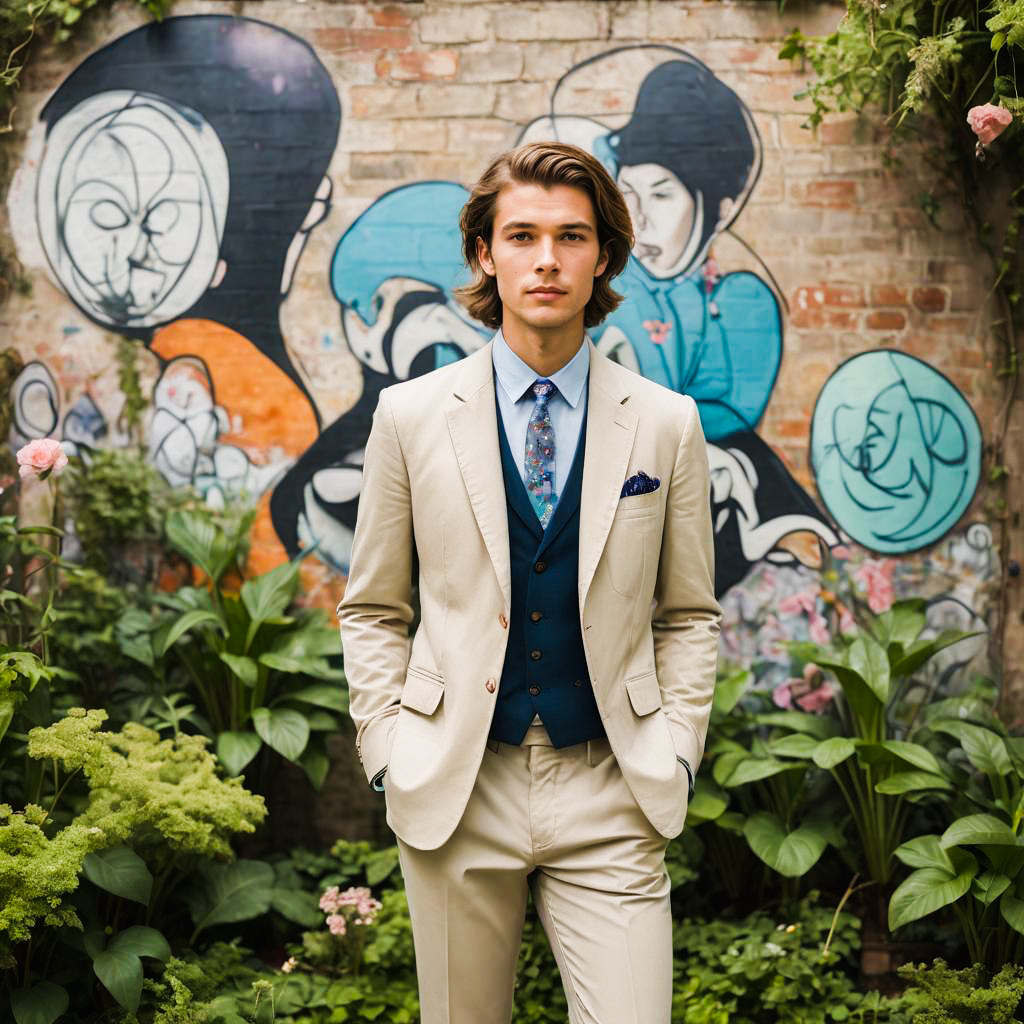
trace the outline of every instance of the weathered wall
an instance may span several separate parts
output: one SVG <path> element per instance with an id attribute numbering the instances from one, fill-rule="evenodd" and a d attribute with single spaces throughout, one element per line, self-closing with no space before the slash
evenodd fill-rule
<path id="1" fill-rule="evenodd" d="M 777 682 L 790 674 L 787 641 L 826 638 L 845 623 L 854 597 L 883 609 L 896 593 L 928 596 L 933 627 L 992 628 L 999 566 L 978 486 L 983 439 L 997 397 L 987 354 L 986 267 L 955 209 L 943 209 L 933 226 L 919 201 L 933 186 L 928 165 L 885 169 L 882 133 L 849 117 L 830 118 L 815 136 L 802 128 L 808 106 L 794 99 L 810 70 L 777 59 L 781 40 L 795 23 L 811 34 L 832 31 L 843 8 L 835 3 L 756 2 L 486 2 L 338 3 L 267 0 L 259 3 L 180 2 L 164 26 L 143 28 L 137 11 L 117 8 L 70 52 L 39 51 L 25 79 L 10 147 L 9 228 L 32 291 L 11 297 L 2 312 L 6 338 L 32 363 L 16 386 L 16 442 L 53 433 L 82 446 L 125 444 L 115 338 L 132 338 L 153 408 L 142 427 L 152 458 L 168 478 L 226 501 L 243 489 L 263 496 L 254 559 L 262 567 L 307 548 L 304 576 L 311 599 L 333 606 L 347 559 L 369 418 L 381 387 L 470 351 L 487 338 L 451 298 L 461 273 L 455 220 L 465 192 L 491 156 L 523 139 L 558 137 L 590 147 L 620 180 L 634 208 L 639 244 L 621 284 L 628 301 L 593 336 L 604 351 L 698 400 L 712 456 L 719 590 L 728 615 L 723 654 Z M 986 665 L 985 642 L 953 649 L 934 675 L 953 687 Z"/>

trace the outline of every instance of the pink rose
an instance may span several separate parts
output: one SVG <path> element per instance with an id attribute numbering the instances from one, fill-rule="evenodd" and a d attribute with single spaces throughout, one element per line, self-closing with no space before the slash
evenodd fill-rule
<path id="1" fill-rule="evenodd" d="M 834 692 L 829 683 L 825 681 L 819 667 L 811 662 L 804 666 L 802 676 L 788 679 L 773 690 L 773 701 L 779 708 L 792 709 L 795 704 L 804 711 L 812 713 L 820 713 L 833 698 Z"/>
<path id="2" fill-rule="evenodd" d="M 24 479 L 31 476 L 37 476 L 41 479 L 45 479 L 53 472 L 60 472 L 68 463 L 68 459 L 59 441 L 51 438 L 32 440 L 16 452 L 16 456 L 20 477 Z"/>
<path id="3" fill-rule="evenodd" d="M 1008 127 L 1014 117 L 1008 109 L 990 104 L 985 104 L 970 108 L 967 117 L 967 121 L 982 145 L 989 145 Z"/>

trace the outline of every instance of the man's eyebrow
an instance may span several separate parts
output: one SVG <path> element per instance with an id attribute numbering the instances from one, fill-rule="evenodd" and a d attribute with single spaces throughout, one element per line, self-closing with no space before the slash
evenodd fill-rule
<path id="1" fill-rule="evenodd" d="M 594 227 L 586 222 L 574 222 L 559 225 L 558 230 L 563 231 L 567 230 L 588 231 L 595 231 Z M 501 230 L 504 231 L 513 230 L 536 229 L 537 225 L 529 222 L 516 221 L 503 224 Z"/>

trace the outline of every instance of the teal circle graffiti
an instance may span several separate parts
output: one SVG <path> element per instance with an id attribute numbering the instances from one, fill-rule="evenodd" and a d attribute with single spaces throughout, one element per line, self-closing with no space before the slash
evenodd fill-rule
<path id="1" fill-rule="evenodd" d="M 878 553 L 896 554 L 914 551 L 934 543 L 952 527 L 968 507 L 979 480 L 983 441 L 978 420 L 969 404 L 949 380 L 923 361 L 899 351 L 877 350 L 854 356 L 830 376 L 816 402 L 811 429 L 811 463 L 819 494 L 836 523 L 856 542 Z"/>

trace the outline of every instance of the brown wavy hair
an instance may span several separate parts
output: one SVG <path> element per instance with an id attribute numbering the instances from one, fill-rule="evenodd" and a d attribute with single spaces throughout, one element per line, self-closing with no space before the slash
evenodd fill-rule
<path id="1" fill-rule="evenodd" d="M 488 327 L 497 329 L 502 323 L 502 304 L 495 279 L 484 272 L 477 255 L 477 240 L 482 238 L 490 248 L 498 197 L 501 191 L 511 183 L 538 185 L 547 189 L 562 184 L 581 189 L 589 196 L 595 212 L 599 245 L 608 258 L 606 269 L 594 281 L 593 293 L 584 310 L 585 327 L 597 326 L 619 305 L 624 297 L 612 289 L 611 282 L 625 267 L 633 242 L 632 224 L 628 209 L 618 187 L 598 160 L 581 148 L 557 142 L 538 142 L 528 144 L 501 155 L 493 161 L 473 188 L 460 217 L 464 256 L 475 277 L 471 284 L 456 290 L 456 295 L 472 316 Z"/>

